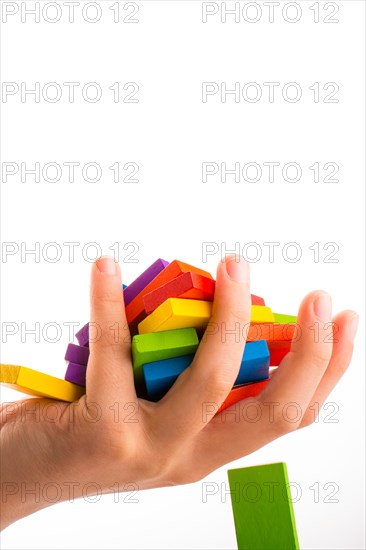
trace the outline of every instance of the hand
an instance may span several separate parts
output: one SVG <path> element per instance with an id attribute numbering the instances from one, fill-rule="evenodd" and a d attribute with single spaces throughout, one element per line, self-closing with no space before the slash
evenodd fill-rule
<path id="1" fill-rule="evenodd" d="M 301 329 L 301 338 L 295 342 L 266 387 L 258 397 L 247 399 L 215 416 L 205 414 L 207 403 L 221 404 L 229 392 L 239 371 L 245 340 L 229 333 L 238 323 L 243 326 L 249 324 L 251 307 L 248 263 L 241 259 L 230 256 L 218 266 L 212 323 L 216 323 L 220 330 L 210 332 L 200 345 L 192 364 L 179 378 L 163 399 L 157 403 L 138 399 L 135 392 L 130 350 L 130 338 L 125 315 L 120 268 L 111 258 L 100 258 L 93 267 L 91 285 L 91 321 L 101 326 L 101 337 L 90 343 L 90 355 L 87 372 L 86 393 L 78 402 L 70 404 L 53 400 L 34 398 L 3 406 L 0 433 L 2 452 L 2 527 L 52 503 L 100 492 L 126 491 L 194 482 L 224 464 L 253 452 L 276 438 L 314 422 L 314 404 L 321 406 L 350 363 L 357 326 L 357 315 L 351 311 L 344 311 L 333 318 L 335 337 L 331 343 L 331 299 L 325 292 L 315 291 L 306 296 L 299 309 L 298 322 Z M 314 338 L 314 323 L 319 327 L 318 338 Z M 114 339 L 117 325 L 120 329 L 118 341 Z M 253 414 L 258 416 L 258 421 L 253 422 Z"/>

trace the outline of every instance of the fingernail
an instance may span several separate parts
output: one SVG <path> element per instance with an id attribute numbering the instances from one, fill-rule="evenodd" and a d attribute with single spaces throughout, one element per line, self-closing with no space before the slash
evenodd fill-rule
<path id="1" fill-rule="evenodd" d="M 358 327 L 359 322 L 359 318 L 358 314 L 355 313 L 351 318 L 349 322 L 348 327 L 347 329 L 349 338 L 353 341 L 356 335 Z"/>
<path id="2" fill-rule="evenodd" d="M 249 278 L 249 270 L 248 263 L 240 256 L 230 255 L 225 258 L 226 268 L 228 275 L 235 281 L 241 283 L 247 282 Z"/>
<path id="3" fill-rule="evenodd" d="M 322 321 L 326 322 L 330 320 L 331 316 L 331 312 L 332 306 L 331 298 L 326 292 L 322 292 L 317 294 L 314 300 L 313 305 L 315 315 Z"/>
<path id="4" fill-rule="evenodd" d="M 104 256 L 106 257 L 102 257 L 97 260 L 96 264 L 100 272 L 105 273 L 110 275 L 114 275 L 116 272 L 116 268 L 117 264 L 116 263 L 112 257 Z"/>

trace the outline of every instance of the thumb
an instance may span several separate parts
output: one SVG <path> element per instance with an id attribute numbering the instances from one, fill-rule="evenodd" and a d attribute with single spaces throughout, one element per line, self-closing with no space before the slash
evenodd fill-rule
<path id="1" fill-rule="evenodd" d="M 113 258 L 105 256 L 98 259 L 92 267 L 90 301 L 91 299 L 91 311 L 89 329 L 89 338 L 90 354 L 87 371 L 87 399 L 105 406 L 123 402 L 124 406 L 128 402 L 136 401 L 131 358 L 131 339 L 126 318 L 122 287 L 121 273 L 119 265 Z"/>

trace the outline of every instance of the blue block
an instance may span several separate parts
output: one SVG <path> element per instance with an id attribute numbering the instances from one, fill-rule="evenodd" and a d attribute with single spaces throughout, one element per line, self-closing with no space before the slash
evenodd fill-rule
<path id="1" fill-rule="evenodd" d="M 127 287 L 127 285 L 123 284 L 122 287 L 124 291 Z"/>
<path id="2" fill-rule="evenodd" d="M 163 397 L 172 386 L 178 377 L 193 361 L 194 354 L 184 355 L 184 356 L 147 363 L 143 365 L 143 370 L 146 386 L 148 396 L 150 400 L 157 401 Z M 250 342 L 246 344 L 241 365 L 240 370 L 234 385 L 239 385 L 264 380 L 269 377 L 269 370 L 270 356 L 267 344 L 265 340 Z"/>
<path id="3" fill-rule="evenodd" d="M 240 370 L 234 385 L 239 385 L 263 380 L 269 377 L 270 355 L 266 340 L 259 340 L 257 341 L 246 343 Z"/>
<path id="4" fill-rule="evenodd" d="M 143 365 L 143 372 L 148 396 L 150 400 L 157 401 L 161 399 L 168 391 L 171 388 L 178 377 L 192 362 L 195 354 L 190 354 L 178 357 L 147 363 Z"/>

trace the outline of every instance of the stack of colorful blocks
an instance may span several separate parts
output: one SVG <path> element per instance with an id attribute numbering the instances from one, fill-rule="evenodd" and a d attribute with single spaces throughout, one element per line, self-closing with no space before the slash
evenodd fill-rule
<path id="1" fill-rule="evenodd" d="M 171 387 L 180 374 L 191 364 L 200 341 L 210 320 L 215 287 L 215 281 L 208 272 L 177 260 L 170 263 L 159 258 L 133 282 L 123 289 L 126 315 L 132 337 L 132 355 L 136 390 L 139 396 L 155 401 L 161 399 Z M 252 306 L 250 324 L 247 328 L 245 348 L 239 372 L 233 389 L 220 409 L 225 408 L 246 397 L 258 395 L 269 379 L 269 368 L 277 366 L 288 352 L 296 329 L 296 317 L 273 313 L 261 297 L 251 294 Z M 76 335 L 79 345 L 69 344 L 64 358 L 69 362 L 65 379 L 75 384 L 85 386 L 86 372 L 89 354 L 89 325 L 87 324 Z M 218 327 L 209 327 L 207 334 L 212 333 Z"/>

